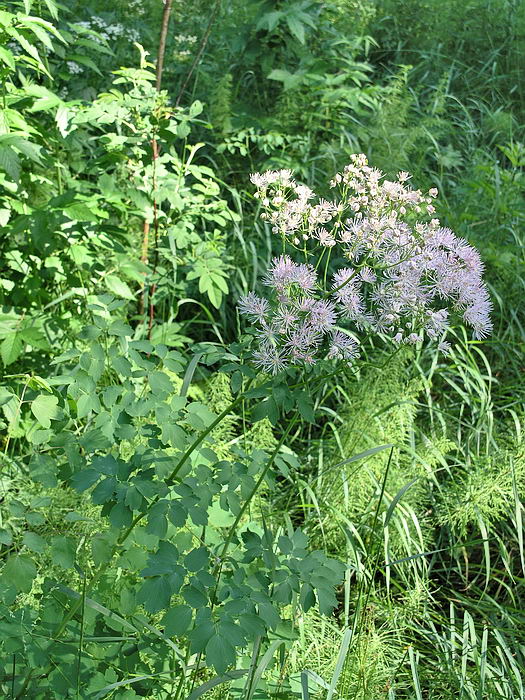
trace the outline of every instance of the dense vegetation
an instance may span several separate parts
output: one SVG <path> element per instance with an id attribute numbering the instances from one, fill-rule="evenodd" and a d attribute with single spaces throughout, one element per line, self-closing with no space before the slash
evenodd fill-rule
<path id="1" fill-rule="evenodd" d="M 524 433 L 525 4 L 517 0 L 163 0 L 68 0 L 0 0 L 0 294 L 1 416 L 0 589 L 0 689 L 5 698 L 238 699 L 477 700 L 525 698 L 524 527 L 525 471 Z M 414 333 L 411 342 L 395 342 L 370 314 L 315 364 L 303 354 L 297 364 L 277 353 L 272 364 L 264 355 L 280 340 L 274 336 L 254 355 L 254 292 L 265 297 L 274 281 L 281 243 L 258 172 L 291 169 L 298 182 L 333 200 L 329 181 L 361 152 L 390 179 L 407 170 L 415 189 L 440 193 L 428 212 L 480 251 L 493 308 L 490 336 L 455 319 L 441 348 Z M 328 281 L 342 260 L 321 252 L 315 304 L 335 293 L 343 306 L 351 302 Z M 292 281 L 293 294 L 313 293 L 314 283 Z M 287 252 L 304 251 L 299 238 Z"/>

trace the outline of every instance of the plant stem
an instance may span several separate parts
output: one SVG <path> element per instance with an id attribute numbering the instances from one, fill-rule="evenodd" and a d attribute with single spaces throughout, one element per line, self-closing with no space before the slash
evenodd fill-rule
<path id="1" fill-rule="evenodd" d="M 370 536 L 370 546 L 372 550 L 371 554 L 375 556 L 372 569 L 370 573 L 370 579 L 368 587 L 366 591 L 366 597 L 363 604 L 362 602 L 363 586 L 360 584 L 356 605 L 352 627 L 352 637 L 357 634 L 362 611 L 366 609 L 373 584 L 373 579 L 378 567 L 381 548 L 377 547 L 377 554 L 375 554 L 376 546 L 373 539 L 376 534 L 376 528 L 379 518 L 379 514 L 385 491 L 387 479 L 390 469 L 394 449 L 392 446 L 389 456 L 382 482 L 379 496 L 373 519 Z"/>
<path id="2" fill-rule="evenodd" d="M 164 6 L 159 39 L 156 69 L 156 81 L 155 86 L 157 91 L 160 91 L 162 79 L 166 46 L 166 41 L 173 0 L 164 0 Z M 153 180 L 152 184 L 153 194 L 154 225 L 155 237 L 153 276 L 155 274 L 158 262 L 158 220 L 157 203 L 155 198 L 156 186 L 156 163 L 158 156 L 158 146 L 155 134 L 151 140 L 152 154 L 152 162 Z M 148 261 L 150 225 L 148 221 L 144 221 L 143 228 L 143 234 L 141 254 L 141 261 L 146 265 Z M 149 304 L 148 337 L 150 339 L 154 318 L 154 310 L 153 297 L 156 287 L 155 281 L 149 289 Z M 139 310 L 140 317 L 144 314 L 145 308 L 145 298 L 146 290 L 143 288 L 140 301 Z"/>
<path id="3" fill-rule="evenodd" d="M 216 0 L 214 7 L 211 13 L 210 18 L 197 53 L 179 92 L 177 99 L 175 103 L 175 107 L 178 107 L 183 96 L 185 90 L 190 80 L 192 75 L 200 60 L 208 41 L 213 23 L 215 19 L 221 4 L 221 0 Z"/>
<path id="4" fill-rule="evenodd" d="M 159 154 L 158 143 L 154 134 L 151 142 L 152 152 L 152 185 L 153 207 L 154 235 L 154 246 L 152 276 L 154 280 L 157 270 L 159 257 L 159 237 L 158 214 L 158 208 L 156 199 L 157 185 L 156 169 L 157 165 L 157 161 Z M 148 334 L 148 339 L 150 339 L 154 320 L 155 309 L 153 299 L 156 288 L 156 282 L 153 281 L 149 291 L 149 311 Z"/>
<path id="5" fill-rule="evenodd" d="M 200 433 L 194 441 L 183 454 L 173 471 L 165 482 L 168 486 L 172 485 L 177 474 L 187 460 L 195 449 L 232 410 L 245 398 L 245 394 L 253 380 L 251 378 L 247 384 L 245 391 L 237 396 L 235 400 L 228 405 L 210 425 L 209 427 Z"/>
<path id="6" fill-rule="evenodd" d="M 172 0 L 164 0 L 164 6 L 159 40 L 156 70 L 156 88 L 158 92 L 161 87 L 162 78 L 166 46 L 166 41 L 172 6 Z"/>
<path id="7" fill-rule="evenodd" d="M 298 420 L 297 413 L 291 420 L 287 428 L 281 437 L 271 456 L 251 492 L 245 501 L 229 531 L 225 542 L 219 556 L 220 562 L 217 566 L 219 566 L 225 556 L 233 538 L 237 526 L 242 518 L 253 498 L 258 491 L 268 471 L 274 462 L 285 440 Z"/>

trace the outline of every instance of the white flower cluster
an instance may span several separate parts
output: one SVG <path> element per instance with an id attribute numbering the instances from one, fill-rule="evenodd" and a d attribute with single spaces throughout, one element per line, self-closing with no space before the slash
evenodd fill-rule
<path id="1" fill-rule="evenodd" d="M 174 37 L 174 39 L 177 43 L 182 44 L 194 44 L 198 41 L 198 37 L 194 35 L 189 35 L 179 34 Z"/>
<path id="2" fill-rule="evenodd" d="M 272 230 L 304 256 L 304 263 L 298 264 L 286 255 L 274 259 L 265 283 L 273 290 L 273 303 L 251 294 L 241 300 L 239 310 L 256 324 L 259 349 L 254 356 L 259 366 L 276 371 L 289 364 L 313 364 L 325 345 L 325 336 L 331 336 L 328 356 L 355 359 L 355 348 L 348 336 L 340 335 L 339 324 L 345 323 L 353 333 L 378 334 L 396 344 L 417 344 L 426 339 L 437 341 L 441 350 L 448 351 L 449 345 L 443 339 L 455 315 L 474 329 L 474 337 L 481 340 L 491 332 L 490 312 L 492 307 L 487 288 L 482 278 L 483 266 L 478 251 L 431 216 L 436 212 L 432 203 L 438 193 L 434 187 L 425 194 L 408 186 L 409 174 L 401 171 L 394 182 L 386 179 L 382 172 L 369 166 L 365 155 L 352 156 L 350 165 L 332 179 L 331 186 L 340 190 L 337 201 L 317 200 L 312 190 L 295 182 L 289 170 L 271 171 L 250 176 L 263 209 L 262 218 L 270 223 Z"/>
<path id="3" fill-rule="evenodd" d="M 192 55 L 192 48 L 198 40 L 198 36 L 191 35 L 179 34 L 174 37 L 175 41 L 178 46 L 173 52 L 173 58 L 182 61 L 188 60 L 188 57 Z"/>
<path id="4" fill-rule="evenodd" d="M 109 24 L 102 18 L 94 14 L 90 20 L 78 22 L 77 24 L 84 28 L 95 32 L 104 40 L 108 42 L 123 38 L 131 42 L 137 42 L 141 39 L 138 31 L 132 28 L 129 28 L 119 23 Z M 103 43 L 96 37 L 91 39 L 97 43 Z"/>
<path id="5" fill-rule="evenodd" d="M 23 51 L 22 47 L 16 41 L 12 40 L 11 39 L 8 43 L 7 41 L 6 47 L 12 54 L 16 55 L 20 55 L 24 52 Z"/>
<path id="6" fill-rule="evenodd" d="M 329 222 L 341 211 L 341 205 L 321 199 L 315 206 L 308 202 L 315 197 L 315 193 L 308 187 L 294 182 L 290 169 L 251 174 L 250 178 L 252 183 L 257 186 L 256 198 L 260 199 L 264 210 L 260 218 L 269 222 L 274 233 L 290 237 L 295 245 L 312 238 L 325 237 L 318 227 Z M 331 241 L 326 240 L 326 245 L 332 245 Z"/>
<path id="7" fill-rule="evenodd" d="M 80 74 L 84 72 L 84 69 L 77 62 L 73 61 L 67 61 L 66 64 L 67 69 L 70 74 L 75 75 Z"/>
<path id="8" fill-rule="evenodd" d="M 143 16 L 146 12 L 144 0 L 129 0 L 127 9 L 131 12 L 139 16 Z"/>
<path id="9" fill-rule="evenodd" d="M 335 175 L 330 184 L 332 188 L 340 186 L 343 191 L 339 203 L 320 199 L 316 205 L 309 202 L 315 195 L 309 188 L 294 181 L 290 169 L 251 174 L 250 180 L 258 188 L 255 197 L 261 200 L 264 211 L 260 218 L 269 222 L 274 233 L 288 237 L 296 246 L 309 239 L 314 239 L 325 247 L 332 247 L 338 242 L 345 243 L 343 228 L 343 214 L 354 215 L 365 212 L 368 218 L 388 220 L 393 226 L 397 219 L 409 213 L 432 215 L 435 211 L 432 201 L 438 194 L 434 187 L 425 195 L 419 190 L 413 190 L 404 184 L 411 176 L 405 172 L 399 172 L 397 181 L 387 181 L 381 171 L 369 166 L 364 154 L 356 154 L 351 157 L 351 164 L 345 167 L 344 171 Z M 327 230 L 326 225 L 333 221 L 332 230 Z"/>

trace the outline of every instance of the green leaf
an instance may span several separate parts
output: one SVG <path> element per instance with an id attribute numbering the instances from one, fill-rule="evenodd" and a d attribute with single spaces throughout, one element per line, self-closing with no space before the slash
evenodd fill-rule
<path id="1" fill-rule="evenodd" d="M 278 10 L 274 10 L 266 13 L 262 15 L 258 22 L 256 26 L 256 31 L 261 29 L 265 29 L 269 32 L 273 32 L 273 31 L 278 25 L 280 21 L 284 14 L 283 12 Z"/>
<path id="2" fill-rule="evenodd" d="M 239 620 L 240 625 L 243 632 L 248 639 L 255 640 L 259 636 L 263 636 L 266 632 L 266 627 L 261 618 L 257 615 L 249 613 L 240 615 Z"/>
<path id="3" fill-rule="evenodd" d="M 194 653 L 198 653 L 204 651 L 209 640 L 214 634 L 214 628 L 211 620 L 207 619 L 197 624 L 197 620 L 199 616 L 200 611 L 198 612 L 194 629 L 188 634 L 191 644 L 191 651 Z M 207 609 L 205 612 L 210 613 Z"/>
<path id="4" fill-rule="evenodd" d="M 191 426 L 199 430 L 207 428 L 217 417 L 205 404 L 198 402 L 193 402 L 188 406 L 186 420 Z"/>
<path id="5" fill-rule="evenodd" d="M 10 178 L 16 182 L 19 180 L 21 169 L 20 160 L 16 152 L 8 145 L 2 145 L 0 148 L 0 169 L 4 171 Z"/>
<path id="6" fill-rule="evenodd" d="M 170 521 L 174 526 L 178 528 L 182 527 L 185 523 L 188 515 L 187 511 L 178 501 L 173 501 L 170 506 L 170 511 L 169 509 L 168 516 Z"/>
<path id="7" fill-rule="evenodd" d="M 319 610 L 322 615 L 331 615 L 333 611 L 337 606 L 338 602 L 334 592 L 331 587 L 326 586 L 321 588 L 317 586 L 316 590 L 319 606 Z"/>
<path id="8" fill-rule="evenodd" d="M 14 148 L 30 159 L 37 163 L 41 163 L 42 158 L 41 153 L 41 147 L 24 138 L 18 134 L 9 133 L 11 134 L 0 134 L 0 147 L 8 146 Z M 36 89 L 34 85 L 32 89 Z"/>
<path id="9" fill-rule="evenodd" d="M 33 532 L 26 532 L 23 537 L 22 544 L 32 551 L 39 553 L 42 553 L 47 545 L 46 540 L 39 535 Z"/>
<path id="10" fill-rule="evenodd" d="M 58 397 L 51 395 L 47 395 L 41 394 L 36 399 L 31 402 L 31 411 L 39 423 L 45 428 L 49 428 L 51 424 L 51 420 L 57 420 L 59 412 L 58 405 Z"/>
<path id="11" fill-rule="evenodd" d="M 18 591 L 27 593 L 31 590 L 33 581 L 37 573 L 37 569 L 33 560 L 28 555 L 18 555 L 9 557 L 2 571 L 2 578 L 9 584 L 15 587 Z"/>
<path id="12" fill-rule="evenodd" d="M 315 595 L 312 588 L 308 583 L 304 583 L 301 589 L 300 597 L 299 602 L 304 612 L 306 612 L 315 605 Z"/>
<path id="13" fill-rule="evenodd" d="M 158 612 L 164 608 L 168 607 L 173 591 L 168 576 L 158 576 L 145 581 L 137 596 L 137 601 L 143 604 L 148 612 L 153 613 Z"/>
<path id="14" fill-rule="evenodd" d="M 179 123 L 176 129 L 177 136 L 184 139 L 185 138 L 189 135 L 191 130 L 189 126 L 186 122 Z"/>
<path id="15" fill-rule="evenodd" d="M 3 387 L 0 387 L 0 407 L 4 406 L 10 402 L 14 399 L 16 399 L 16 395 L 9 391 Z"/>
<path id="16" fill-rule="evenodd" d="M 220 674 L 225 672 L 227 668 L 235 663 L 236 657 L 235 648 L 225 639 L 221 636 L 217 635 L 213 635 L 208 642 L 206 646 L 206 662 L 208 666 L 211 666 Z"/>
<path id="17" fill-rule="evenodd" d="M 203 607 L 208 603 L 207 598 L 205 594 L 197 588 L 191 585 L 185 587 L 182 592 L 183 597 L 190 606 L 197 609 Z"/>
<path id="18" fill-rule="evenodd" d="M 76 201 L 64 208 L 64 212 L 70 219 L 76 221 L 95 222 L 99 221 L 97 215 L 84 202 Z"/>
<path id="19" fill-rule="evenodd" d="M 0 352 L 4 366 L 11 364 L 17 359 L 22 351 L 24 344 L 20 334 L 16 331 L 8 334 L 4 339 L 1 345 Z"/>
<path id="20" fill-rule="evenodd" d="M 186 571 L 181 566 L 174 564 L 171 568 L 171 573 L 153 577 L 146 580 L 143 585 L 139 593 L 137 600 L 143 603 L 146 608 L 149 612 L 157 612 L 162 609 L 169 607 L 170 598 L 173 594 L 178 593 L 182 585 Z M 156 593 L 159 597 L 154 597 Z"/>
<path id="21" fill-rule="evenodd" d="M 187 443 L 187 433 L 179 426 L 172 422 L 164 422 L 162 425 L 162 439 L 163 441 L 180 450 L 184 450 Z"/>
<path id="22" fill-rule="evenodd" d="M 91 494 L 92 502 L 97 505 L 101 505 L 112 501 L 115 492 L 117 488 L 117 480 L 113 477 L 107 477 L 100 481 Z"/>
<path id="23" fill-rule="evenodd" d="M 109 449 L 112 445 L 111 443 L 101 429 L 97 428 L 88 431 L 80 438 L 79 443 L 86 452 L 94 452 L 97 450 Z"/>
<path id="24" fill-rule="evenodd" d="M 163 372 L 159 371 L 153 371 L 149 376 L 149 381 L 151 389 L 154 394 L 168 394 L 173 393 L 174 389 L 172 384 L 170 380 L 167 375 Z"/>
<path id="25" fill-rule="evenodd" d="M 170 573 L 174 571 L 179 555 L 178 549 L 170 542 L 163 541 L 160 544 L 157 552 L 151 555 L 148 560 L 148 565 L 141 573 L 142 576 L 152 576 Z"/>
<path id="26" fill-rule="evenodd" d="M 133 518 L 133 514 L 131 510 L 123 503 L 117 503 L 112 509 L 109 515 L 109 519 L 111 524 L 117 528 L 128 527 L 131 525 Z"/>
<path id="27" fill-rule="evenodd" d="M 93 469 L 102 474 L 113 476 L 117 474 L 119 466 L 119 462 L 111 455 L 105 455 L 103 456 L 95 456 L 92 461 L 91 465 Z"/>
<path id="28" fill-rule="evenodd" d="M 107 332 L 111 335 L 119 336 L 120 337 L 133 336 L 133 328 L 119 319 L 110 324 Z"/>
<path id="29" fill-rule="evenodd" d="M 111 541 L 106 534 L 97 533 L 91 540 L 91 545 L 93 560 L 96 566 L 107 563 L 111 560 L 113 553 L 113 546 Z"/>
<path id="30" fill-rule="evenodd" d="M 306 391 L 296 392 L 296 404 L 300 414 L 302 418 L 311 423 L 315 422 L 315 415 L 311 401 L 309 396 Z"/>
<path id="31" fill-rule="evenodd" d="M 101 408 L 100 402 L 96 394 L 82 394 L 77 401 L 77 418 L 84 418 L 92 411 L 97 413 L 100 412 Z"/>
<path id="32" fill-rule="evenodd" d="M 288 26 L 290 32 L 301 44 L 305 44 L 305 36 L 304 25 L 292 14 L 286 15 L 286 22 Z"/>
<path id="33" fill-rule="evenodd" d="M 56 460 L 49 455 L 41 454 L 34 454 L 29 463 L 30 475 L 33 480 L 48 488 L 56 487 L 57 483 L 57 479 L 56 475 L 57 469 L 57 465 Z"/>
<path id="34" fill-rule="evenodd" d="M 51 553 L 53 562 L 61 567 L 65 569 L 70 569 L 74 567 L 76 555 L 75 539 L 64 536 L 56 536 L 51 538 Z"/>
<path id="35" fill-rule="evenodd" d="M 70 482 L 72 487 L 77 491 L 81 493 L 89 488 L 99 480 L 101 474 L 93 469 L 85 469 L 74 474 L 71 478 Z"/>
<path id="36" fill-rule="evenodd" d="M 15 70 L 15 62 L 13 54 L 9 51 L 3 47 L 0 47 L 0 60 L 8 66 L 11 70 Z"/>
<path id="37" fill-rule="evenodd" d="M 218 634 L 229 642 L 235 647 L 241 647 L 245 645 L 246 639 L 240 626 L 227 619 L 228 620 L 221 621 L 219 625 L 219 630 Z"/>
<path id="38" fill-rule="evenodd" d="M 165 629 L 165 634 L 170 637 L 179 636 L 185 633 L 190 626 L 193 612 L 189 606 L 181 604 L 174 607 L 169 610 L 164 617 L 162 623 Z"/>
<path id="39" fill-rule="evenodd" d="M 132 368 L 131 364 L 128 359 L 122 356 L 119 356 L 112 358 L 111 363 L 116 372 L 121 375 L 125 377 L 130 377 L 132 372 Z"/>
<path id="40" fill-rule="evenodd" d="M 208 566 L 209 560 L 208 550 L 204 547 L 200 547 L 191 551 L 184 559 L 184 563 L 187 569 L 192 572 L 196 572 Z"/>
<path id="41" fill-rule="evenodd" d="M 129 287 L 126 282 L 125 282 L 115 275 L 111 274 L 107 274 L 104 278 L 105 283 L 109 291 L 118 296 L 127 299 L 133 300 L 135 296 Z"/>
<path id="42" fill-rule="evenodd" d="M 7 530 L 3 528 L 0 528 L 0 544 L 6 545 L 9 546 L 12 544 L 12 537 L 11 533 Z"/>
<path id="43" fill-rule="evenodd" d="M 268 74 L 267 78 L 271 80 L 275 80 L 283 83 L 283 87 L 284 91 L 296 88 L 302 84 L 304 79 L 304 71 L 298 71 L 295 73 L 291 73 L 288 71 L 280 69 L 274 69 Z"/>
<path id="44" fill-rule="evenodd" d="M 148 522 L 146 527 L 146 531 L 162 539 L 166 536 L 167 530 L 167 519 L 166 515 L 168 510 L 169 505 L 167 501 L 163 500 L 157 503 L 149 510 L 148 517 Z M 178 554 L 176 548 L 172 548 L 175 550 L 174 560 L 175 562 Z M 170 556 L 167 551 L 165 555 Z"/>
<path id="45" fill-rule="evenodd" d="M 189 114 L 190 118 L 193 118 L 197 116 L 202 113 L 203 109 L 203 104 L 199 100 L 195 100 L 190 106 L 189 110 Z"/>

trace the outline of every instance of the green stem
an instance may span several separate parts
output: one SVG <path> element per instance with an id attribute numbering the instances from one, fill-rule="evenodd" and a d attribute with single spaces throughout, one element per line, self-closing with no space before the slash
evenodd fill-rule
<path id="1" fill-rule="evenodd" d="M 361 611 L 366 610 L 374 580 L 374 576 L 378 567 L 381 548 L 377 547 L 377 552 L 370 575 L 370 579 L 366 593 L 366 597 L 363 604 L 362 599 L 364 585 L 360 585 L 356 605 L 352 627 L 352 638 L 358 633 L 358 626 L 361 619 Z M 374 555 L 376 547 L 372 539 L 375 535 L 376 528 L 379 518 L 379 514 L 385 491 L 394 448 L 392 446 L 389 456 L 382 482 L 379 496 L 373 519 L 370 538 L 370 543 L 372 551 Z"/>
<path id="2" fill-rule="evenodd" d="M 193 452 L 215 428 L 245 397 L 245 393 L 254 379 L 250 379 L 247 384 L 245 391 L 237 396 L 235 400 L 228 405 L 210 425 L 208 428 L 201 432 L 184 453 L 170 475 L 165 481 L 168 486 L 172 485 L 178 473 L 182 467 L 189 458 Z"/>
<path id="3" fill-rule="evenodd" d="M 224 545 L 219 556 L 220 561 L 215 568 L 217 570 L 225 556 L 233 538 L 236 528 L 246 511 L 253 498 L 258 491 L 268 471 L 274 462 L 286 438 L 299 419 L 296 414 L 290 422 L 288 427 L 283 434 L 266 465 L 248 497 L 245 501 L 234 522 L 230 528 Z"/>
<path id="4" fill-rule="evenodd" d="M 355 268 L 351 275 L 340 285 L 334 289 L 328 291 L 321 295 L 324 299 L 325 298 L 329 297 L 337 292 L 348 284 L 359 272 L 359 268 Z M 325 269 L 325 287 L 326 285 L 326 267 Z"/>

